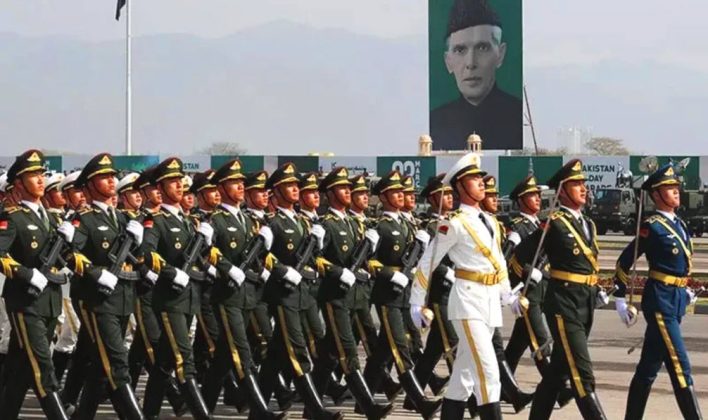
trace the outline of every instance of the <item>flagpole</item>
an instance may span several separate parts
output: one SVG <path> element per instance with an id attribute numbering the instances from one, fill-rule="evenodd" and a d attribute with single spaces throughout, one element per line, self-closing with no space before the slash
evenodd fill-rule
<path id="1" fill-rule="evenodd" d="M 131 36 L 131 0 L 126 0 L 125 4 L 126 10 L 126 128 L 125 151 L 126 155 L 132 155 L 132 91 L 131 68 L 132 63 L 131 57 L 132 53 Z"/>

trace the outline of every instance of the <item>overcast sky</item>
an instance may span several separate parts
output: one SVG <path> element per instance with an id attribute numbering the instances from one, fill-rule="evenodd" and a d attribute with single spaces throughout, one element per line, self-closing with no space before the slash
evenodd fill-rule
<path id="1" fill-rule="evenodd" d="M 662 0 L 596 0 L 591 2 L 560 0 L 526 0 L 524 11 L 524 59 L 527 70 L 534 67 L 576 65 L 591 67 L 596 64 L 613 60 L 629 63 L 640 63 L 645 60 L 687 70 L 699 75 L 699 80 L 708 80 L 708 26 L 704 24 L 708 3 L 704 0 L 683 0 L 679 3 Z M 205 37 L 219 37 L 270 21 L 284 19 L 321 28 L 337 28 L 380 37 L 396 37 L 425 34 L 427 30 L 427 0 L 360 0 L 354 1 L 320 0 L 139 0 L 133 3 L 133 29 L 136 36 L 163 33 L 185 33 Z M 60 35 L 96 42 L 124 37 L 124 25 L 114 22 L 115 0 L 4 0 L 0 16 L 0 31 L 30 36 Z M 662 80 L 651 80 L 649 89 L 671 90 L 681 82 L 682 74 Z M 636 100 L 654 101 L 654 96 L 638 91 Z M 632 78 L 633 74 L 613 74 L 607 76 L 615 79 Z M 427 54 L 426 45 L 421 45 L 421 54 Z M 604 135 L 623 135 L 627 133 L 597 133 Z M 689 85 L 687 95 L 693 93 Z M 579 125 L 587 123 L 580 118 Z"/>

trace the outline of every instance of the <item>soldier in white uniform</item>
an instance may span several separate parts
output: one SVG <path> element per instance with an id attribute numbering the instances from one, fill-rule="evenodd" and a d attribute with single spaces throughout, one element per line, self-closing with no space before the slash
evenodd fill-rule
<path id="1" fill-rule="evenodd" d="M 446 393 L 440 420 L 463 419 L 467 402 L 471 396 L 475 397 L 481 419 L 501 419 L 500 396 L 501 386 L 499 369 L 492 341 L 494 329 L 502 325 L 501 303 L 518 305 L 517 296 L 511 293 L 505 262 L 498 238 L 504 234 L 492 217 L 480 210 L 479 204 L 485 197 L 483 176 L 487 174 L 478 167 L 478 155 L 470 153 L 459 160 L 443 179 L 443 183 L 449 182 L 460 198 L 460 207 L 440 224 L 434 240 L 426 250 L 418 266 L 410 300 L 412 317 L 418 326 L 427 321 L 424 315 L 429 276 L 446 254 L 455 265 L 455 281 L 449 296 L 448 315 L 460 339 L 448 389 Z"/>

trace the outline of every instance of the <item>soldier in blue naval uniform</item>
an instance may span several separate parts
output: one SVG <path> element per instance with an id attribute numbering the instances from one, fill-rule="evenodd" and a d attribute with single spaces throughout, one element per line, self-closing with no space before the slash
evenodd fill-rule
<path id="1" fill-rule="evenodd" d="M 630 386 L 625 419 L 639 419 L 643 417 L 647 400 L 653 383 L 662 364 L 666 365 L 681 413 L 685 419 L 700 419 L 701 415 L 693 385 L 690 363 L 680 328 L 687 305 L 696 297 L 691 290 L 686 288 L 688 277 L 691 273 L 693 248 L 687 226 L 674 212 L 680 205 L 680 182 L 671 163 L 663 166 L 648 178 L 642 186 L 656 205 L 657 213 L 645 219 L 641 225 L 639 237 L 625 248 L 618 260 L 615 282 L 619 289 L 615 292 L 617 310 L 623 322 L 629 325 L 635 315 L 629 309 L 625 297 L 636 246 L 638 242 L 637 256 L 645 255 L 649 266 L 649 275 L 643 291 L 641 306 L 647 325 L 641 356 Z"/>

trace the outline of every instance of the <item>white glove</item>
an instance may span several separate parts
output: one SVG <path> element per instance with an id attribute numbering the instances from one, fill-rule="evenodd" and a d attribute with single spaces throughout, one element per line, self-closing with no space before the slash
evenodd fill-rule
<path id="1" fill-rule="evenodd" d="M 609 297 L 605 291 L 601 289 L 597 292 L 596 299 L 596 308 L 600 308 L 603 307 L 609 303 Z"/>
<path id="2" fill-rule="evenodd" d="M 30 281 L 30 283 L 33 287 L 37 288 L 40 292 L 44 290 L 48 282 L 48 281 L 45 275 L 41 273 L 38 269 L 34 268 L 32 274 Z"/>
<path id="3" fill-rule="evenodd" d="M 138 221 L 134 220 L 130 220 L 126 227 L 126 231 L 130 233 L 133 237 L 135 241 L 138 246 L 142 243 L 143 239 L 144 229 L 142 225 Z"/>
<path id="4" fill-rule="evenodd" d="M 521 304 L 521 300 L 519 299 L 519 295 L 515 294 L 512 294 L 512 295 L 509 302 L 510 308 L 515 317 L 519 318 L 523 316 L 523 308 Z"/>
<path id="5" fill-rule="evenodd" d="M 520 235 L 516 232 L 511 232 L 507 237 L 506 239 L 515 246 L 517 246 L 521 241 L 521 239 Z"/>
<path id="6" fill-rule="evenodd" d="M 210 264 L 208 268 L 207 269 L 207 273 L 210 277 L 215 278 L 216 278 L 218 274 L 217 271 L 216 267 Z"/>
<path id="7" fill-rule="evenodd" d="M 272 246 L 274 237 L 273 233 L 270 227 L 268 226 L 264 225 L 262 226 L 261 226 L 258 234 L 263 237 L 266 250 L 270 250 Z"/>
<path id="8" fill-rule="evenodd" d="M 455 272 L 452 268 L 448 267 L 446 267 L 446 271 L 444 276 L 446 281 L 450 283 L 454 283 L 456 279 Z"/>
<path id="9" fill-rule="evenodd" d="M 380 239 L 380 237 L 378 233 L 375 229 L 367 229 L 364 234 L 365 238 L 370 241 L 372 249 L 372 250 L 376 250 L 378 244 Z"/>
<path id="10" fill-rule="evenodd" d="M 427 247 L 430 241 L 430 236 L 427 231 L 422 230 L 418 230 L 415 234 L 415 239 L 421 242 L 422 243 L 424 248 L 428 248 Z"/>
<path id="11" fill-rule="evenodd" d="M 179 269 L 176 268 L 176 274 L 174 280 L 173 278 L 173 283 L 181 287 L 182 288 L 186 287 L 189 281 L 189 275 L 185 272 L 183 270 Z"/>
<path id="12" fill-rule="evenodd" d="M 212 226 L 209 223 L 205 222 L 201 222 L 198 227 L 197 232 L 203 235 L 205 239 L 206 244 L 211 247 L 214 230 Z"/>
<path id="13" fill-rule="evenodd" d="M 318 241 L 318 246 L 321 251 L 324 247 L 324 244 L 325 230 L 321 225 L 317 224 L 313 224 L 310 233 L 316 237 Z"/>
<path id="14" fill-rule="evenodd" d="M 284 279 L 289 282 L 295 285 L 296 287 L 300 283 L 302 279 L 302 275 L 294 269 L 291 267 L 287 267 L 287 270 L 284 276 Z"/>
<path id="15" fill-rule="evenodd" d="M 622 322 L 629 326 L 632 321 L 632 315 L 628 309 L 628 305 L 625 298 L 616 298 L 615 301 L 616 309 Z"/>
<path id="16" fill-rule="evenodd" d="M 114 290 L 118 280 L 116 276 L 108 271 L 103 269 L 98 279 L 98 284 L 99 284 L 113 291 Z"/>
<path id="17" fill-rule="evenodd" d="M 693 305 L 697 303 L 698 297 L 696 292 L 690 288 L 687 288 L 685 289 L 689 299 L 689 305 Z"/>
<path id="18" fill-rule="evenodd" d="M 148 280 L 154 285 L 157 281 L 159 277 L 158 274 L 151 270 L 149 270 L 146 274 L 146 279 Z"/>
<path id="19" fill-rule="evenodd" d="M 354 274 L 348 269 L 344 268 L 340 277 L 340 281 L 341 281 L 351 287 L 355 282 L 356 278 Z"/>
<path id="20" fill-rule="evenodd" d="M 63 221 L 57 228 L 57 232 L 60 233 L 67 243 L 71 243 L 73 239 L 75 232 L 75 228 L 72 223 L 67 221 Z"/>
<path id="21" fill-rule="evenodd" d="M 262 279 L 264 283 L 267 282 L 270 277 L 271 273 L 270 271 L 264 268 L 260 275 L 261 281 Z"/>
<path id="22" fill-rule="evenodd" d="M 538 283 L 543 279 L 543 275 L 541 271 L 537 268 L 533 268 L 531 272 L 530 279 L 532 280 L 536 283 Z"/>
<path id="23" fill-rule="evenodd" d="M 410 312 L 414 325 L 418 328 L 429 327 L 429 321 L 425 317 L 423 313 L 423 307 L 419 305 L 411 305 Z"/>
<path id="24" fill-rule="evenodd" d="M 390 281 L 398 285 L 402 288 L 404 288 L 408 285 L 409 281 L 408 277 L 402 273 L 398 271 L 395 271 Z"/>
<path id="25" fill-rule="evenodd" d="M 245 274 L 240 268 L 236 266 L 232 266 L 228 272 L 230 279 L 237 283 L 239 287 L 244 282 L 245 278 Z"/>

